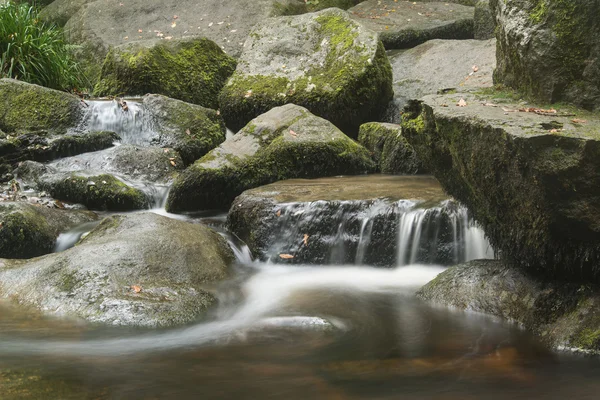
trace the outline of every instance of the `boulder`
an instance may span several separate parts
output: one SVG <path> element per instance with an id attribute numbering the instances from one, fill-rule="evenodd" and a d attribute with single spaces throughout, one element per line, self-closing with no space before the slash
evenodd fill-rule
<path id="1" fill-rule="evenodd" d="M 344 174 L 359 174 L 371 171 L 375 168 L 367 150 L 345 135 L 331 123 L 310 113 L 307 109 L 293 104 L 277 107 L 251 121 L 246 127 L 189 167 L 177 178 L 170 191 L 166 208 L 171 212 L 193 211 L 207 209 L 227 209 L 235 197 L 245 190 L 282 179 L 297 178 L 312 178 Z"/>
<path id="2" fill-rule="evenodd" d="M 485 40 L 495 38 L 495 29 L 496 27 L 494 18 L 490 7 L 489 0 L 479 0 L 475 6 L 474 19 L 474 38 L 478 40 Z"/>
<path id="3" fill-rule="evenodd" d="M 78 12 L 83 6 L 97 0 L 54 0 L 40 11 L 40 17 L 44 20 L 56 24 L 60 26 L 64 26 L 72 16 Z"/>
<path id="4" fill-rule="evenodd" d="M 158 137 L 154 140 L 154 144 L 175 149 L 181 156 L 185 165 L 189 165 L 223 142 L 226 136 L 226 129 L 224 121 L 217 111 L 159 95 L 146 95 L 143 99 L 143 107 L 153 121 L 155 128 L 158 132 Z"/>
<path id="5" fill-rule="evenodd" d="M 308 108 L 311 112 L 329 120 L 346 133 L 356 135 L 360 124 L 377 118 L 392 97 L 390 65 L 382 45 L 375 34 L 349 18 L 348 13 L 338 9 L 328 9 L 320 12 L 291 17 L 270 18 L 254 27 L 245 45 L 236 70 L 223 89 L 220 96 L 221 111 L 228 126 L 234 130 L 240 129 L 253 118 L 277 106 L 292 103 Z"/>
<path id="6" fill-rule="evenodd" d="M 304 0 L 275 0 L 273 3 L 273 10 L 272 14 L 275 16 L 283 16 L 296 15 L 323 10 L 324 9 L 334 7 L 346 10 L 359 3 L 364 0 L 325 0 L 309 3 Z"/>
<path id="7" fill-rule="evenodd" d="M 31 258 L 52 252 L 58 235 L 74 226 L 97 219 L 97 215 L 89 211 L 59 210 L 35 205 L 25 202 L 0 202 L 0 258 Z"/>
<path id="8" fill-rule="evenodd" d="M 379 167 L 379 171 L 385 174 L 410 174 L 427 173 L 414 150 L 402 135 L 402 129 L 400 125 L 394 124 L 372 122 L 361 125 L 358 138 L 358 142 L 371 151 L 374 160 Z"/>
<path id="9" fill-rule="evenodd" d="M 574 108 L 544 109 L 533 104 L 524 105 L 515 100 L 515 93 L 489 89 L 478 93 L 462 93 L 425 96 L 421 103 L 414 103 L 411 112 L 405 114 L 402 132 L 424 163 L 438 179 L 448 193 L 467 206 L 484 228 L 492 243 L 506 261 L 548 276 L 560 275 L 569 279 L 597 279 L 600 275 L 600 205 L 598 191 L 600 184 L 600 118 L 596 115 Z"/>
<path id="10" fill-rule="evenodd" d="M 78 97 L 67 93 L 11 79 L 0 79 L 0 129 L 9 134 L 44 130 L 53 133 L 60 134 L 64 133 L 70 128 L 77 126 L 84 114 L 84 105 Z"/>
<path id="11" fill-rule="evenodd" d="M 497 27 L 496 37 L 498 41 L 497 58 L 498 65 L 494 75 L 495 81 L 522 91 L 526 95 L 547 103 L 562 101 L 571 102 L 588 109 L 600 109 L 600 18 L 600 3 L 594 0 L 554 1 L 538 0 L 534 1 L 518 0 L 490 0 Z"/>
<path id="12" fill-rule="evenodd" d="M 563 281 L 558 282 L 537 280 L 518 268 L 513 268 L 498 260 L 477 260 L 464 264 L 450 267 L 421 289 L 416 295 L 424 300 L 462 310 L 485 313 L 517 323 L 538 335 L 542 341 L 559 350 L 573 350 L 587 353 L 600 354 L 600 287 L 593 285 L 567 284 Z"/>
<path id="13" fill-rule="evenodd" d="M 27 261 L 3 260 L 0 264 L 0 295 L 39 309 L 49 314 L 80 317 L 92 322 L 105 323 L 115 325 L 131 325 L 152 327 L 180 325 L 194 321 L 211 305 L 215 302 L 215 298 L 206 290 L 206 286 L 227 277 L 229 264 L 233 261 L 233 254 L 226 242 L 220 235 L 203 225 L 184 222 L 149 213 L 140 213 L 126 216 L 117 215 L 106 218 L 74 247 L 67 250 Z"/>
<path id="14" fill-rule="evenodd" d="M 386 49 L 401 49 L 410 48 L 432 39 L 472 39 L 474 35 L 474 8 L 457 4 L 451 4 L 447 2 L 415 2 L 387 0 L 367 0 L 350 9 L 349 12 L 354 19 L 378 34 Z"/>
<path id="15" fill-rule="evenodd" d="M 109 51 L 103 64 L 100 79 L 94 90 L 95 96 L 143 95 L 149 93 L 161 94 L 185 101 L 211 108 L 218 108 L 218 94 L 229 76 L 234 72 L 236 61 L 224 53 L 218 45 L 206 38 L 162 41 L 158 43 L 140 41 L 115 47 Z"/>

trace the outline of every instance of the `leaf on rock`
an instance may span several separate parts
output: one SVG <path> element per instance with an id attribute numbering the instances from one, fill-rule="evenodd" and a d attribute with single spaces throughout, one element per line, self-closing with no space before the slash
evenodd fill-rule
<path id="1" fill-rule="evenodd" d="M 278 256 L 282 259 L 293 259 L 294 257 L 293 255 L 289 254 L 281 254 Z"/>
<path id="2" fill-rule="evenodd" d="M 457 104 L 458 107 L 466 107 L 467 105 L 467 103 L 462 97 Z"/>
<path id="3" fill-rule="evenodd" d="M 140 293 L 142 290 L 142 288 L 140 286 L 136 285 L 132 285 L 130 288 L 136 293 Z"/>
<path id="4" fill-rule="evenodd" d="M 308 246 L 308 242 L 309 236 L 308 234 L 304 234 L 303 241 L 304 245 L 307 246 Z"/>

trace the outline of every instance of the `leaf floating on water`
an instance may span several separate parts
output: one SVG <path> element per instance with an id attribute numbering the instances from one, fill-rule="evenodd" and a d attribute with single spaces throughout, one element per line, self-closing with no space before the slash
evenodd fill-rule
<path id="1" fill-rule="evenodd" d="M 293 259 L 294 257 L 293 255 L 289 254 L 281 254 L 278 256 L 282 259 Z"/>
<path id="2" fill-rule="evenodd" d="M 467 103 L 462 97 L 457 104 L 458 107 L 466 107 L 467 105 Z"/>
<path id="3" fill-rule="evenodd" d="M 136 285 L 132 285 L 130 288 L 136 293 L 140 293 L 142 290 L 142 288 L 141 287 Z"/>
<path id="4" fill-rule="evenodd" d="M 309 236 L 308 234 L 304 234 L 303 241 L 304 245 L 307 246 L 308 246 L 308 242 Z"/>

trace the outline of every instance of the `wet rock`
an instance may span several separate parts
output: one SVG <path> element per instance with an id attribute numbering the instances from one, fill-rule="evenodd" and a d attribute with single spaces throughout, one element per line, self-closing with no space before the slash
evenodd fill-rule
<path id="1" fill-rule="evenodd" d="M 197 319 L 216 300 L 204 287 L 227 277 L 229 264 L 233 261 L 233 255 L 225 240 L 217 233 L 200 224 L 192 224 L 148 213 L 123 216 L 118 215 L 107 218 L 74 247 L 65 251 L 27 261 L 3 260 L 0 267 L 0 295 L 9 297 L 20 303 L 33 306 L 49 314 L 81 317 L 90 321 L 118 325 L 157 326 L 170 326 L 188 323 Z"/>
<path id="2" fill-rule="evenodd" d="M 579 109 L 566 107 L 543 111 L 534 104 L 520 105 L 515 93 L 491 89 L 475 94 L 463 93 L 427 96 L 408 113 L 403 124 L 403 134 L 448 193 L 467 206 L 477 220 L 481 222 L 494 247 L 499 249 L 503 258 L 507 261 L 547 276 L 559 275 L 571 279 L 598 279 L 600 272 L 600 206 L 597 189 L 600 185 L 600 141 L 598 135 L 600 124 L 598 116 Z M 464 107 L 457 106 L 462 98 Z"/>
<path id="3" fill-rule="evenodd" d="M 221 110 L 229 128 L 239 130 L 253 118 L 277 106 L 292 103 L 308 108 L 312 112 L 330 121 L 348 134 L 356 135 L 359 125 L 377 118 L 392 97 L 391 82 L 391 69 L 383 47 L 375 34 L 349 18 L 348 13 L 338 9 L 328 9 L 323 11 L 299 16 L 270 18 L 254 27 L 248 38 L 234 74 L 228 81 L 220 95 Z"/>
<path id="4" fill-rule="evenodd" d="M 71 17 L 87 4 L 97 0 L 54 0 L 40 11 L 40 16 L 43 20 L 54 23 L 60 26 L 64 26 Z"/>
<path id="5" fill-rule="evenodd" d="M 364 0 L 322 0 L 315 3 L 308 3 L 303 0 L 275 0 L 273 4 L 273 10 L 272 14 L 276 16 L 281 16 L 298 15 L 322 10 L 324 9 L 333 7 L 345 10 L 354 6 L 363 1 Z"/>
<path id="6" fill-rule="evenodd" d="M 518 323 L 540 336 L 541 340 L 555 348 L 600 354 L 600 289 L 595 285 L 568 284 L 564 282 L 540 281 L 517 268 L 511 267 L 501 261 L 493 260 L 479 260 L 451 267 L 423 287 L 418 293 L 418 297 L 431 302 L 465 310 L 485 313 Z"/>
<path id="7" fill-rule="evenodd" d="M 472 39 L 474 35 L 474 26 L 473 21 L 474 11 L 473 7 L 445 2 L 415 2 L 387 0 L 367 0 L 348 10 L 353 18 L 373 31 L 377 32 L 386 49 L 401 49 L 410 48 L 432 39 Z"/>
<path id="8" fill-rule="evenodd" d="M 600 21 L 597 17 L 600 13 L 600 4 L 595 0 L 561 1 L 539 1 L 509 0 L 505 1 L 491 0 L 490 4 L 498 27 L 496 36 L 498 41 L 498 65 L 495 75 L 495 81 L 514 88 L 547 103 L 561 101 L 568 101 L 589 109 L 600 109 Z"/>
<path id="9" fill-rule="evenodd" d="M 395 101 L 401 110 L 410 100 L 419 99 L 424 95 L 435 94 L 439 91 L 460 88 L 492 87 L 492 74 L 495 67 L 495 53 L 496 45 L 495 40 L 482 41 L 472 40 L 431 40 L 414 48 L 390 57 L 394 75 L 394 83 Z"/>
<path id="10" fill-rule="evenodd" d="M 217 111 L 159 95 L 145 95 L 143 101 L 144 108 L 155 122 L 159 134 L 156 143 L 163 147 L 170 147 L 176 150 L 181 156 L 186 165 L 192 163 L 223 142 L 226 136 L 226 129 L 224 121 Z"/>
<path id="11" fill-rule="evenodd" d="M 64 231 L 79 224 L 96 220 L 98 216 L 92 212 L 84 211 L 58 210 L 22 202 L 0 202 L 0 258 L 27 258 L 34 257 L 49 253 L 53 250 L 58 235 Z"/>
<path id="12" fill-rule="evenodd" d="M 410 174 L 427 173 L 414 150 L 402 135 L 402 129 L 400 125 L 374 122 L 361 125 L 358 138 L 358 142 L 367 148 L 371 152 L 375 162 L 379 167 L 379 171 L 386 174 Z"/>
<path id="13" fill-rule="evenodd" d="M 48 131 L 55 134 L 61 134 L 76 126 L 83 116 L 85 107 L 78 97 L 59 91 L 32 84 L 10 79 L 0 79 L 0 129 L 11 135 L 37 131 Z"/>
<path id="14" fill-rule="evenodd" d="M 163 41 L 159 43 L 139 41 L 113 48 L 109 51 L 103 64 L 99 83 L 94 87 L 94 95 L 101 96 L 143 95 L 149 93 L 161 94 L 185 101 L 211 108 L 218 108 L 218 94 L 229 76 L 233 73 L 236 63 L 234 59 L 224 53 L 220 47 L 209 39 L 195 39 Z"/>
<path id="15" fill-rule="evenodd" d="M 485 40 L 495 38 L 495 29 L 496 27 L 494 18 L 490 7 L 489 0 L 479 0 L 475 6 L 474 19 L 474 38 L 478 40 Z"/>
<path id="16" fill-rule="evenodd" d="M 187 168 L 176 180 L 171 189 L 167 203 L 167 211 L 176 212 L 210 209 L 227 209 L 236 196 L 247 189 L 283 179 L 296 178 L 311 178 L 344 174 L 359 174 L 371 171 L 375 168 L 367 150 L 345 135 L 331 123 L 310 113 L 307 109 L 293 104 L 275 108 L 251 121 L 245 128 Z"/>

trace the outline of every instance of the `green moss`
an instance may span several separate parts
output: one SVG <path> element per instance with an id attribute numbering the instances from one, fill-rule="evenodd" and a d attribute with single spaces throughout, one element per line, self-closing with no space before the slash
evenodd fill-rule
<path id="1" fill-rule="evenodd" d="M 54 248 L 55 237 L 54 233 L 49 225 L 43 216 L 29 209 L 2 205 L 0 208 L 0 258 L 29 258 L 49 253 Z"/>

